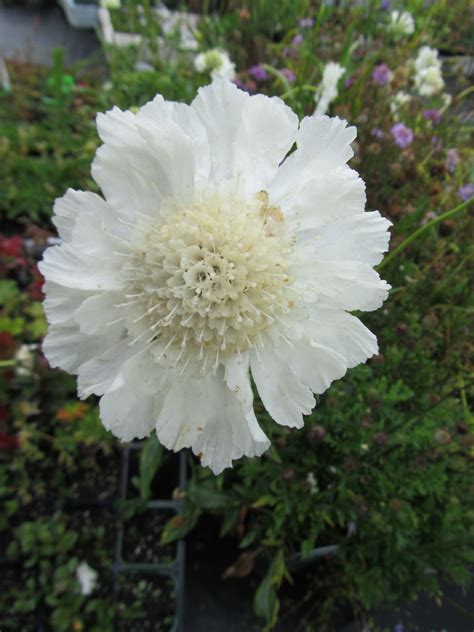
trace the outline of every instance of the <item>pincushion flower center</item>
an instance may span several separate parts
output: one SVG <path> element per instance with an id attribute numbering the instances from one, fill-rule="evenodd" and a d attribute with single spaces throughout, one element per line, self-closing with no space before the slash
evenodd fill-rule
<path id="1" fill-rule="evenodd" d="M 197 358 L 203 372 L 219 365 L 225 358 L 253 347 L 263 346 L 260 335 L 290 308 L 289 278 L 286 263 L 291 252 L 291 243 L 287 236 L 283 216 L 279 208 L 269 206 L 267 192 L 260 192 L 253 200 L 242 200 L 227 196 L 208 197 L 183 208 L 168 208 L 162 211 L 158 220 L 147 218 L 140 221 L 131 245 L 132 256 L 123 267 L 122 274 L 127 283 L 126 324 L 135 341 L 144 340 L 154 347 L 155 358 L 177 364 Z"/>

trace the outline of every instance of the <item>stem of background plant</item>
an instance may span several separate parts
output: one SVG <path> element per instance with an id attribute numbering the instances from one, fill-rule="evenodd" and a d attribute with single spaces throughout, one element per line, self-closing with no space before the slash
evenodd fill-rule
<path id="1" fill-rule="evenodd" d="M 290 91 L 291 90 L 290 85 L 288 81 L 284 75 L 279 70 L 272 66 L 265 64 L 261 64 L 261 66 L 282 83 L 286 92 Z"/>
<path id="2" fill-rule="evenodd" d="M 1 360 L 0 363 L 0 369 L 3 368 L 8 368 L 16 365 L 18 361 L 14 360 Z"/>
<path id="3" fill-rule="evenodd" d="M 472 202 L 474 201 L 474 197 L 471 197 L 454 208 L 435 218 L 426 224 L 417 229 L 384 258 L 384 259 L 376 268 L 377 272 L 382 269 L 403 250 L 420 236 L 426 232 L 435 225 L 453 216 L 468 206 Z"/>
<path id="4" fill-rule="evenodd" d="M 307 91 L 316 92 L 317 88 L 315 86 L 307 85 L 303 85 L 301 86 L 297 86 L 282 94 L 280 98 L 284 100 L 296 93 L 302 91 Z"/>

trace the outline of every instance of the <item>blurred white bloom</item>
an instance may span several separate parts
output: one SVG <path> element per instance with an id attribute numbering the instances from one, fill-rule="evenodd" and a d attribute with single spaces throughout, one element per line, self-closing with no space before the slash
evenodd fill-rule
<path id="1" fill-rule="evenodd" d="M 34 352 L 37 348 L 37 344 L 22 344 L 17 351 L 15 355 L 16 364 L 16 374 L 21 377 L 27 377 L 31 375 L 33 371 L 34 365 Z"/>
<path id="2" fill-rule="evenodd" d="M 338 82 L 345 72 L 347 70 L 337 62 L 329 62 L 324 68 L 322 80 L 315 94 L 315 99 L 317 104 L 314 113 L 316 115 L 324 115 L 327 111 L 331 102 L 337 98 L 338 94 Z"/>
<path id="3" fill-rule="evenodd" d="M 437 50 L 426 46 L 424 46 L 419 49 L 414 65 L 417 72 L 424 70 L 431 67 L 437 67 L 441 70 L 441 62 L 439 59 Z"/>
<path id="4" fill-rule="evenodd" d="M 415 27 L 415 23 L 413 17 L 409 12 L 403 11 L 393 10 L 390 15 L 389 30 L 395 37 L 401 37 L 408 36 L 414 33 Z"/>
<path id="5" fill-rule="evenodd" d="M 307 476 L 306 480 L 309 486 L 309 490 L 311 494 L 316 494 L 319 490 L 318 484 L 313 472 L 309 472 Z"/>
<path id="6" fill-rule="evenodd" d="M 389 106 L 391 111 L 394 115 L 398 114 L 399 110 L 411 101 L 411 96 L 403 91 L 399 91 L 390 101 Z"/>
<path id="7" fill-rule="evenodd" d="M 360 446 L 361 451 L 365 452 L 369 450 L 369 445 L 365 443 L 362 443 Z"/>
<path id="8" fill-rule="evenodd" d="M 419 71 L 415 76 L 415 86 L 418 92 L 422 96 L 431 96 L 436 94 L 443 90 L 445 84 L 442 75 L 441 70 L 436 65 Z"/>
<path id="9" fill-rule="evenodd" d="M 414 64 L 415 70 L 415 85 L 418 92 L 421 96 L 431 96 L 440 92 L 445 86 L 441 70 L 441 62 L 438 57 L 438 50 L 423 45 L 419 50 Z"/>
<path id="10" fill-rule="evenodd" d="M 76 578 L 80 585 L 80 589 L 83 596 L 89 596 L 94 590 L 97 583 L 98 573 L 95 569 L 91 568 L 86 562 L 81 562 L 76 570 Z"/>
<path id="11" fill-rule="evenodd" d="M 196 56 L 194 60 L 194 66 L 198 72 L 210 72 L 212 78 L 223 78 L 231 80 L 235 77 L 235 64 L 231 61 L 227 52 L 219 49 L 211 49 Z"/>
<path id="12" fill-rule="evenodd" d="M 452 102 L 452 96 L 448 93 L 442 93 L 441 97 L 443 104 L 440 110 L 441 114 L 445 112 Z"/>
<path id="13" fill-rule="evenodd" d="M 47 249 L 40 267 L 45 279 L 45 309 L 50 326 L 43 349 L 51 365 L 78 374 L 78 393 L 84 398 L 93 393 L 100 395 L 101 422 L 124 441 L 145 437 L 155 430 L 162 445 L 176 451 L 189 446 L 199 458 L 217 474 L 243 456 L 261 456 L 270 443 L 258 424 L 253 407 L 252 377 L 262 402 L 276 423 L 300 429 L 315 404 L 313 393 L 322 393 L 345 372 L 378 352 L 377 339 L 350 311 L 379 309 L 390 290 L 374 269 L 388 247 L 390 223 L 377 212 L 365 212 L 365 183 L 347 165 L 357 131 L 338 118 L 306 117 L 299 123 L 297 115 L 279 99 L 260 95 L 252 96 L 220 78 L 201 90 L 191 104 L 167 102 L 159 95 L 135 114 L 115 108 L 96 118 L 103 145 L 98 149 L 91 172 L 105 195 L 70 190 L 56 202 L 54 220 L 64 244 Z"/>

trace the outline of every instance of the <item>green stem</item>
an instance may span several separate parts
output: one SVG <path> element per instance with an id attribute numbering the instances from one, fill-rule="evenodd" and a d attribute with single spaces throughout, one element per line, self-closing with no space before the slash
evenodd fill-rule
<path id="1" fill-rule="evenodd" d="M 8 368 L 16 365 L 17 364 L 16 360 L 4 360 L 0 361 L 0 369 L 3 368 Z"/>
<path id="2" fill-rule="evenodd" d="M 383 268 L 402 251 L 421 235 L 430 230 L 435 225 L 453 216 L 468 206 L 474 199 L 474 197 L 471 197 L 454 208 L 442 214 L 416 230 L 386 256 L 382 262 L 375 268 L 379 272 Z"/>

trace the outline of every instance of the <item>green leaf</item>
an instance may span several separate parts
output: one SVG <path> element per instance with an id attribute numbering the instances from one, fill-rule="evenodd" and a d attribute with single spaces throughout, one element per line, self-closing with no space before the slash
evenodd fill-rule
<path id="1" fill-rule="evenodd" d="M 184 537 L 196 524 L 201 512 L 200 508 L 193 504 L 186 501 L 182 513 L 177 514 L 167 522 L 161 535 L 160 544 L 166 544 Z"/>
<path id="2" fill-rule="evenodd" d="M 145 443 L 140 456 L 139 475 L 138 486 L 140 493 L 140 497 L 143 499 L 149 499 L 151 492 L 151 484 L 156 473 L 162 461 L 163 453 L 163 448 L 156 437 L 156 435 L 152 435 Z"/>
<path id="3" fill-rule="evenodd" d="M 229 493 L 218 492 L 202 483 L 199 484 L 191 481 L 187 489 L 187 494 L 188 498 L 201 508 L 205 510 L 221 509 L 234 506 L 238 504 L 238 501 Z"/>
<path id="4" fill-rule="evenodd" d="M 15 281 L 11 280 L 2 280 L 0 283 L 0 303 L 5 303 L 9 299 L 18 294 L 17 285 Z"/>
<path id="5" fill-rule="evenodd" d="M 257 616 L 266 620 L 267 624 L 265 630 L 268 630 L 276 624 L 279 607 L 279 601 L 277 597 L 277 591 L 282 581 L 285 570 L 284 555 L 282 549 L 278 549 L 264 579 L 260 584 L 256 592 L 254 599 L 254 610 Z"/>

